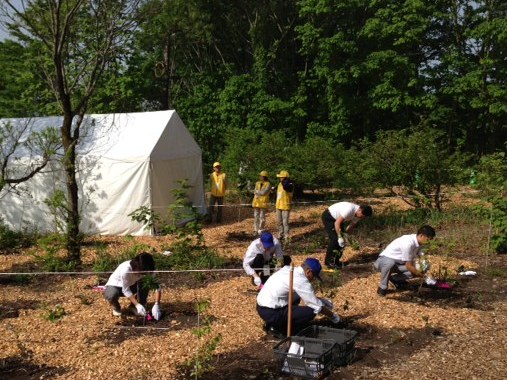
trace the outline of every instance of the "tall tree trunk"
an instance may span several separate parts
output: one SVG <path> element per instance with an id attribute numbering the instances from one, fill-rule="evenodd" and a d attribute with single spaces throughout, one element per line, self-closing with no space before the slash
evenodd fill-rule
<path id="1" fill-rule="evenodd" d="M 62 142 L 65 153 L 63 164 L 66 178 L 67 198 L 67 203 L 66 208 L 67 214 L 66 227 L 67 225 L 66 238 L 68 260 L 73 261 L 77 263 L 81 263 L 80 249 L 81 247 L 79 225 L 80 219 L 78 201 L 78 185 L 76 177 L 76 146 L 77 142 L 71 135 L 73 116 L 66 113 L 62 127 Z"/>

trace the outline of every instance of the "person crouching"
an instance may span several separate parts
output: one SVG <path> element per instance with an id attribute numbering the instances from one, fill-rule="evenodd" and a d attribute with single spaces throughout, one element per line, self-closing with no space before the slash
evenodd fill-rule
<path id="1" fill-rule="evenodd" d="M 121 307 L 118 299 L 123 296 L 127 297 L 135 308 L 138 315 L 144 316 L 147 314 L 145 306 L 146 305 L 149 289 L 143 286 L 143 277 L 148 273 L 138 273 L 141 272 L 149 272 L 155 270 L 155 263 L 152 255 L 148 253 L 140 253 L 131 260 L 121 263 L 110 276 L 106 284 L 104 295 L 105 299 L 108 301 L 112 308 L 112 314 L 115 316 L 122 316 Z M 161 297 L 161 290 L 159 286 L 155 293 L 155 303 L 151 311 L 153 316 L 156 320 L 160 320 L 161 314 L 159 304 Z"/>

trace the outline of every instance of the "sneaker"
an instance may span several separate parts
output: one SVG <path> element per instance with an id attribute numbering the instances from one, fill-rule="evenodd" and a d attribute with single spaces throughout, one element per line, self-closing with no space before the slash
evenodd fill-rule
<path id="1" fill-rule="evenodd" d="M 387 289 L 383 289 L 379 287 L 378 286 L 377 293 L 377 294 L 383 297 L 387 294 Z"/>
<path id="2" fill-rule="evenodd" d="M 282 339 L 286 338 L 286 335 L 281 332 L 273 327 L 274 326 L 271 326 L 264 324 L 263 329 L 267 334 L 272 336 L 276 338 L 277 339 Z"/>
<path id="3" fill-rule="evenodd" d="M 117 309 L 112 309 L 112 315 L 116 317 L 121 317 L 122 315 L 121 311 L 115 310 Z"/>

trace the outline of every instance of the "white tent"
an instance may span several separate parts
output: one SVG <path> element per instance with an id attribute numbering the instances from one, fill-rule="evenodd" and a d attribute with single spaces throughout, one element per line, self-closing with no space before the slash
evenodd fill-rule
<path id="1" fill-rule="evenodd" d="M 171 189 L 179 187 L 176 181 L 185 179 L 191 187 L 188 191 L 188 197 L 201 213 L 205 213 L 205 205 L 202 172 L 201 150 L 175 111 L 161 111 L 140 113 L 97 115 L 89 115 L 85 119 L 78 149 L 78 179 L 80 186 L 81 231 L 87 234 L 120 235 L 145 235 L 154 233 L 142 225 L 132 221 L 128 214 L 142 206 L 148 207 L 162 216 L 166 216 L 168 206 L 174 201 Z M 55 231 L 55 219 L 44 201 L 58 190 L 65 190 L 63 174 L 58 166 L 54 163 L 21 186 L 24 190 L 21 194 L 9 193 L 0 199 L 0 215 L 6 223 L 16 230 L 32 225 L 40 231 Z M 2 119 L 0 123 L 31 123 L 30 130 L 40 130 L 50 127 L 60 127 L 62 117 L 44 117 L 29 119 Z M 18 161 L 26 165 L 28 158 L 20 156 Z"/>

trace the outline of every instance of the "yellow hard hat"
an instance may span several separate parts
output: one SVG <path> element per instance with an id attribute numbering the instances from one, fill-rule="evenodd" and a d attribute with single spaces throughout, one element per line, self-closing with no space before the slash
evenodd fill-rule
<path id="1" fill-rule="evenodd" d="M 284 170 L 281 170 L 277 175 L 278 178 L 288 178 L 289 176 L 289 175 L 288 171 Z"/>
<path id="2" fill-rule="evenodd" d="M 221 166 L 220 162 L 216 161 L 218 162 L 214 162 L 213 167 L 213 168 L 219 166 Z"/>
<path id="3" fill-rule="evenodd" d="M 264 177 L 268 177 L 269 175 L 267 171 L 264 170 L 260 172 L 259 175 Z"/>

